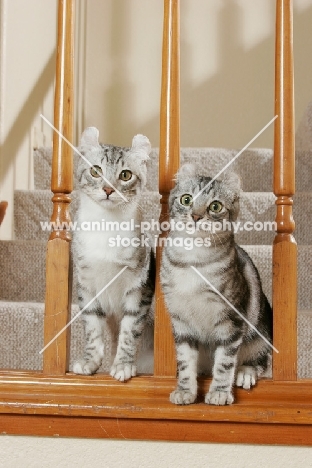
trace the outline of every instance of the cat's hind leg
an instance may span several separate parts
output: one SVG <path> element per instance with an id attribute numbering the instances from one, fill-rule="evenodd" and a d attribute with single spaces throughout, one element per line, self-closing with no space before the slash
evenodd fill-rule
<path id="1" fill-rule="evenodd" d="M 249 389 L 256 384 L 257 380 L 257 372 L 256 367 L 243 365 L 238 367 L 236 379 L 236 385 L 237 387 L 241 387 L 245 389 Z"/>
<path id="2" fill-rule="evenodd" d="M 236 386 L 241 387 L 248 390 L 249 389 L 256 385 L 258 379 L 267 377 L 269 379 L 272 375 L 272 356 L 269 351 L 256 359 L 252 361 L 247 361 L 242 364 L 238 366 L 236 378 Z"/>

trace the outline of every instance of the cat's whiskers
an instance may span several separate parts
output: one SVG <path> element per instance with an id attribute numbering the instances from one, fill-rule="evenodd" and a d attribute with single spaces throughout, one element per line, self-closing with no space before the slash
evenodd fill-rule
<path id="1" fill-rule="evenodd" d="M 144 211 L 144 208 L 142 206 L 138 201 L 137 203 L 137 207 L 141 215 Z"/>
<path id="2" fill-rule="evenodd" d="M 212 239 L 214 243 L 214 247 L 217 247 L 216 242 L 214 235 L 216 233 L 212 233 L 211 236 L 211 241 Z"/>
<path id="3" fill-rule="evenodd" d="M 160 223 L 164 222 L 162 221 L 167 221 L 168 219 L 169 213 L 167 212 L 163 213 L 161 213 L 159 220 Z"/>
<path id="4" fill-rule="evenodd" d="M 222 241 L 221 237 L 218 233 L 214 233 L 215 235 L 218 239 L 223 247 L 224 247 L 224 243 Z"/>

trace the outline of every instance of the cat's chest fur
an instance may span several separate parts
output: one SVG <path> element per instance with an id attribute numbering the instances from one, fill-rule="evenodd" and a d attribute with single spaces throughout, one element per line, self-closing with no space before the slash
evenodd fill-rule
<path id="1" fill-rule="evenodd" d="M 139 217 L 137 211 L 136 206 L 130 207 L 125 211 L 106 208 L 93 200 L 85 194 L 81 194 L 80 205 L 78 212 L 78 226 L 81 229 L 76 233 L 78 254 L 80 253 L 94 268 L 103 266 L 103 261 L 107 267 L 107 263 L 111 263 L 115 265 L 126 265 L 130 267 L 135 267 L 140 258 L 144 253 L 142 249 L 135 247 L 131 243 L 132 238 L 139 238 L 139 231 L 137 228 L 131 229 L 122 229 L 121 226 L 131 226 L 139 225 Z"/>
<path id="2" fill-rule="evenodd" d="M 124 299 L 127 291 L 140 285 L 142 270 L 146 261 L 146 249 L 139 247 L 117 245 L 112 246 L 111 239 L 117 237 L 131 239 L 139 234 L 135 231 L 118 229 L 116 223 L 128 222 L 132 216 L 136 217 L 136 210 L 130 207 L 126 213 L 107 209 L 94 201 L 85 194 L 81 194 L 80 204 L 77 215 L 77 225 L 80 229 L 74 235 L 74 249 L 77 262 L 78 275 L 82 284 L 94 295 L 103 289 L 107 284 L 112 283 L 99 295 L 99 300 L 107 312 L 121 313 Z M 114 222 L 115 230 L 107 229 L 96 230 L 98 224 L 94 224 L 92 230 L 92 223 L 99 223 L 105 227 L 109 222 Z M 126 265 L 127 269 L 115 280 L 114 279 Z M 133 274 L 136 272 L 141 274 Z"/>
<path id="3" fill-rule="evenodd" d="M 206 248 L 201 247 L 201 257 L 195 249 L 188 251 L 182 256 L 179 248 L 167 249 L 165 261 L 171 274 L 163 274 L 165 285 L 166 301 L 170 309 L 175 311 L 182 321 L 189 324 L 193 334 L 203 339 L 208 335 L 212 337 L 216 331 L 216 325 L 225 318 L 229 308 L 220 295 L 211 287 L 209 283 L 218 291 L 238 307 L 242 292 L 246 289 L 246 283 L 241 273 L 237 268 L 235 246 L 229 247 L 226 256 L 217 248 L 210 247 Z M 226 270 L 226 274 L 221 273 Z M 202 277 L 206 278 L 206 283 Z M 196 268 L 196 272 L 192 267 Z"/>
<path id="4" fill-rule="evenodd" d="M 239 281 L 244 280 L 237 270 L 237 256 L 234 242 L 231 239 L 217 245 L 203 246 L 197 247 L 194 245 L 191 249 L 187 250 L 183 247 L 178 247 L 174 246 L 166 250 L 166 256 L 172 268 L 171 275 L 174 287 L 180 289 L 182 293 L 189 291 L 200 295 L 203 289 L 203 279 L 191 268 L 194 267 L 209 281 L 219 290 L 227 289 L 227 283 L 230 287 L 234 276 Z M 225 270 L 228 274 L 222 274 Z M 231 277 L 228 273 L 231 272 Z"/>
<path id="5" fill-rule="evenodd" d="M 210 329 L 214 327 L 215 323 L 219 321 L 220 316 L 225 306 L 219 301 L 215 301 L 216 294 L 202 279 L 197 272 L 201 273 L 206 279 L 211 277 L 211 273 L 208 267 L 196 267 L 197 273 L 189 266 L 187 267 L 175 268 L 172 272 L 170 289 L 172 294 L 168 291 L 167 301 L 173 303 L 175 309 L 179 311 L 179 315 L 194 326 L 204 327 Z M 217 283 L 217 289 L 221 289 L 219 280 Z"/>

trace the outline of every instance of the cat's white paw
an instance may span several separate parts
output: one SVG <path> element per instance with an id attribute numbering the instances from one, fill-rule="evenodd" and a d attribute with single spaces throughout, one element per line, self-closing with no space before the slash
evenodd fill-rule
<path id="1" fill-rule="evenodd" d="M 206 394 L 205 398 L 205 402 L 206 404 L 215 405 L 229 405 L 233 403 L 234 402 L 234 398 L 231 392 L 229 391 L 210 391 Z"/>
<path id="2" fill-rule="evenodd" d="M 137 370 L 136 366 L 132 364 L 126 363 L 122 364 L 118 364 L 111 367 L 110 374 L 113 377 L 117 380 L 123 382 L 128 380 L 132 377 L 136 376 Z"/>
<path id="3" fill-rule="evenodd" d="M 77 374 L 90 375 L 94 374 L 98 369 L 99 367 L 98 363 L 92 360 L 86 361 L 88 360 L 81 359 L 77 361 L 76 361 L 73 366 L 73 372 Z"/>
<path id="4" fill-rule="evenodd" d="M 241 387 L 245 389 L 249 389 L 256 384 L 257 380 L 257 373 L 256 369 L 251 366 L 240 366 L 238 369 L 236 379 L 236 386 Z"/>
<path id="5" fill-rule="evenodd" d="M 179 405 L 186 405 L 194 403 L 196 399 L 196 395 L 195 395 L 188 391 L 176 389 L 170 395 L 170 402 Z"/>

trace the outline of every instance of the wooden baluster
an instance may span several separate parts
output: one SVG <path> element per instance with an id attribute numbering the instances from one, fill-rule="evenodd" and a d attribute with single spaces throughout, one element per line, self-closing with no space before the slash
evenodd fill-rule
<path id="1" fill-rule="evenodd" d="M 162 196 L 162 208 L 161 221 L 168 220 L 168 197 L 173 184 L 173 178 L 179 168 L 180 150 L 180 74 L 179 70 L 180 66 L 179 21 L 179 0 L 164 0 L 164 17 L 162 63 L 162 78 L 160 122 L 159 176 L 159 189 Z M 174 343 L 171 328 L 170 319 L 166 310 L 159 282 L 159 273 L 161 257 L 161 248 L 157 248 L 157 255 L 156 313 L 155 320 L 155 349 L 154 374 L 158 376 L 176 376 L 176 364 Z"/>
<path id="2" fill-rule="evenodd" d="M 68 323 L 70 307 L 70 290 L 69 286 L 70 264 L 70 243 L 71 237 L 68 230 L 52 231 L 47 247 L 44 339 L 45 347 Z M 54 126 L 67 140 L 72 141 L 73 133 L 73 54 L 74 32 L 74 0 L 58 0 L 58 33 L 54 117 Z M 52 175 L 51 189 L 54 194 L 53 199 L 53 213 L 50 221 L 60 223 L 70 221 L 69 208 L 70 199 L 69 195 L 73 188 L 73 159 L 72 148 L 54 131 L 53 140 Z M 44 352 L 44 361 L 43 370 L 45 374 L 64 375 L 68 368 L 69 327 L 54 342 L 48 346 Z"/>
<path id="3" fill-rule="evenodd" d="M 1 225 L 5 215 L 8 204 L 9 203 L 5 201 L 1 201 L 0 204 L 0 225 Z"/>
<path id="4" fill-rule="evenodd" d="M 273 368 L 273 379 L 278 380 L 296 380 L 297 376 L 297 247 L 293 234 L 295 226 L 292 215 L 292 197 L 295 192 L 295 162 L 294 139 L 294 105 L 292 23 L 292 0 L 277 0 L 276 17 L 276 65 L 275 88 L 275 113 L 278 117 L 275 122 L 274 161 L 274 192 L 277 197 L 276 203 L 277 207 L 276 221 L 277 225 L 277 232 L 273 247 L 273 299 L 274 321 L 274 345 L 279 350 L 279 354 L 274 353 Z"/>

